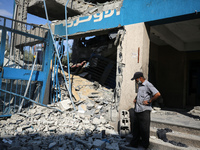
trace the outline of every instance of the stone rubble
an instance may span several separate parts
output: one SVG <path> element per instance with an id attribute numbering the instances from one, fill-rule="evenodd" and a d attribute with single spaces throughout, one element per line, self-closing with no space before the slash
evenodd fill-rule
<path id="1" fill-rule="evenodd" d="M 48 105 L 57 109 L 63 110 L 60 112 L 54 109 L 49 109 L 49 108 L 36 105 L 32 106 L 30 109 L 24 110 L 20 113 L 11 115 L 11 118 L 3 119 L 0 120 L 0 147 L 4 147 L 10 149 L 30 149 L 36 150 L 40 149 L 42 150 L 46 149 L 59 150 L 72 150 L 98 149 L 96 148 L 102 149 L 115 150 L 119 149 L 119 144 L 126 144 L 126 139 L 122 139 L 119 134 L 115 131 L 113 126 L 108 123 L 111 121 L 117 119 L 117 110 L 111 107 L 115 103 L 113 100 L 113 91 L 109 89 L 102 87 L 97 88 L 99 89 L 94 90 L 92 86 L 87 86 L 77 91 L 80 97 L 87 97 L 86 99 L 80 102 L 75 103 L 77 110 L 75 113 L 70 101 L 65 94 L 65 98 L 62 101 Z M 86 89 L 87 94 L 83 93 Z M 88 85 L 92 85 L 90 82 Z M 103 95 L 99 94 L 103 92 Z M 91 95 L 95 95 L 94 97 Z"/>
<path id="2" fill-rule="evenodd" d="M 200 106 L 196 106 L 191 110 L 190 110 L 189 114 L 198 116 L 199 118 L 200 116 Z"/>

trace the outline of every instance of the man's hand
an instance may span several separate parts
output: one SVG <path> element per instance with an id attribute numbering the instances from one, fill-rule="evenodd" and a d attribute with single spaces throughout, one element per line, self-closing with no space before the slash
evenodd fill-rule
<path id="1" fill-rule="evenodd" d="M 144 100 L 146 101 L 143 101 L 143 105 L 149 105 L 149 101 L 148 100 Z"/>
<path id="2" fill-rule="evenodd" d="M 136 103 L 136 99 L 134 99 L 133 103 Z"/>

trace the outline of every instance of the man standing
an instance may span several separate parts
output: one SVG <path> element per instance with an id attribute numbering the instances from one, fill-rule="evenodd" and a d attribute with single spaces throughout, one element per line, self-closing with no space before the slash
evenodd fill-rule
<path id="1" fill-rule="evenodd" d="M 142 72 L 136 72 L 131 80 L 135 80 L 138 85 L 138 92 L 136 98 L 134 99 L 135 107 L 135 111 L 133 119 L 133 138 L 129 145 L 125 145 L 128 147 L 138 147 L 138 145 L 141 137 L 142 145 L 145 149 L 147 149 L 149 145 L 150 129 L 150 113 L 152 109 L 151 104 L 154 100 L 155 100 L 161 95 L 159 92 L 149 81 L 145 80 L 145 79 Z"/>
<path id="2" fill-rule="evenodd" d="M 43 53 L 44 45 L 41 43 L 37 44 L 34 46 L 34 53 L 38 52 L 36 53 L 38 53 L 37 56 L 38 54 L 37 58 L 38 64 L 42 65 L 43 55 Z"/>

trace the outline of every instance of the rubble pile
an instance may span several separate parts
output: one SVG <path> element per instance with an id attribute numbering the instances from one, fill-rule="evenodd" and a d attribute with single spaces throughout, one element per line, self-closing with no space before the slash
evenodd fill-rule
<path id="1" fill-rule="evenodd" d="M 76 149 L 93 149 L 98 148 L 102 149 L 117 150 L 120 144 L 124 144 L 126 141 L 119 136 L 118 132 L 115 131 L 113 126 L 108 122 L 118 119 L 118 114 L 113 96 L 113 89 L 109 89 L 100 85 L 98 82 L 93 82 L 76 75 L 72 75 L 72 88 L 73 100 L 77 111 L 74 111 L 72 104 L 65 87 L 64 81 L 61 76 L 59 78 L 61 86 L 61 99 L 54 103 L 48 105 L 48 106 L 61 110 L 62 112 L 42 106 L 34 105 L 29 109 L 23 109 L 22 113 L 13 114 L 11 117 L 6 120 L 0 120 L 0 147 L 4 147 L 10 149 L 37 149 L 53 149 L 57 150 Z"/>
<path id="2" fill-rule="evenodd" d="M 95 81 L 93 82 L 79 76 L 80 74 L 78 75 L 73 75 L 72 78 L 73 82 L 72 86 L 72 90 L 73 100 L 76 106 L 77 111 L 84 114 L 88 116 L 97 116 L 95 117 L 103 116 L 108 122 L 112 120 L 113 121 L 118 120 L 117 104 L 114 98 L 114 91 L 113 89 L 109 89 L 100 85 L 99 83 Z M 68 111 L 73 110 L 73 105 L 72 107 L 71 101 L 68 96 L 68 94 L 65 87 L 64 81 L 61 76 L 58 81 L 61 81 L 61 97 L 62 101 L 57 103 L 61 110 L 65 111 L 67 110 Z"/>
<path id="3" fill-rule="evenodd" d="M 62 113 L 58 111 L 44 107 L 40 106 L 35 106 L 27 111 L 20 113 L 12 115 L 9 119 L 0 121 L 0 136 L 1 138 L 0 143 L 0 147 L 6 147 L 10 149 L 32 149 L 36 150 L 41 149 L 57 149 L 61 150 L 72 149 L 91 149 L 95 148 L 116 150 L 119 149 L 118 145 L 126 142 L 122 139 L 121 139 L 117 132 L 115 132 L 113 127 L 100 115 L 92 116 L 87 115 L 76 112 L 65 111 Z"/>

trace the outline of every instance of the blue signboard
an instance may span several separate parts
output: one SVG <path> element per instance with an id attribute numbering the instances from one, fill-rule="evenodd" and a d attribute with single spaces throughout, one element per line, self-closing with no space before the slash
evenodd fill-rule
<path id="1" fill-rule="evenodd" d="M 145 22 L 154 21 L 164 19 L 181 16 L 193 14 L 193 15 L 197 15 L 200 11 L 200 0 L 146 0 L 124 0 L 122 6 L 120 10 L 113 9 L 99 13 L 94 14 L 77 18 L 74 20 L 68 21 L 68 35 L 74 34 L 80 32 L 84 32 L 92 30 L 97 30 L 101 29 L 114 28 L 120 26 L 121 26 L 143 22 Z M 65 26 L 62 24 L 58 24 L 60 25 L 55 25 L 55 33 L 53 34 L 60 35 L 65 35 Z"/>

